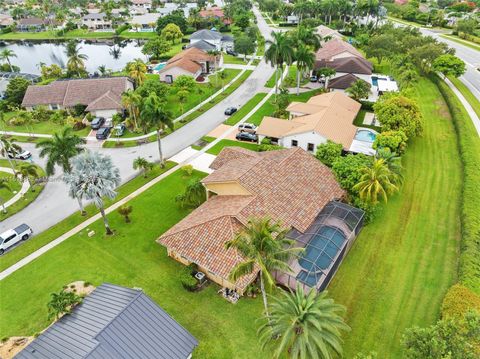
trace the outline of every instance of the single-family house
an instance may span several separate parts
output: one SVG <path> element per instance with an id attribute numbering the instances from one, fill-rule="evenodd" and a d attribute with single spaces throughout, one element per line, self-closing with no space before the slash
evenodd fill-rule
<path id="1" fill-rule="evenodd" d="M 86 106 L 86 110 L 95 116 L 109 118 L 124 109 L 121 103 L 121 97 L 123 93 L 134 88 L 133 83 L 128 77 L 112 77 L 110 78 L 76 79 L 66 80 L 58 80 L 46 85 L 32 85 L 28 87 L 22 102 L 22 106 L 28 110 L 32 110 L 39 106 L 43 106 L 52 110 L 72 108 L 77 105 L 81 105 Z"/>
<path id="2" fill-rule="evenodd" d="M 288 17 L 287 15 L 286 22 L 287 24 L 294 25 L 298 24 L 299 19 L 298 16 L 294 15 L 289 15 Z"/>
<path id="3" fill-rule="evenodd" d="M 108 30 L 112 29 L 112 20 L 108 18 L 108 17 L 105 12 L 102 12 L 98 13 L 90 13 L 83 16 L 81 22 L 82 20 L 82 26 L 86 26 L 89 30 Z"/>
<path id="4" fill-rule="evenodd" d="M 161 236 L 156 242 L 166 247 L 169 256 L 186 265 L 193 263 L 211 280 L 223 287 L 233 290 L 242 295 L 249 284 L 256 279 L 259 268 L 255 267 L 251 274 L 244 275 L 235 282 L 229 278 L 232 269 L 245 260 L 239 252 L 233 248 L 226 249 L 225 244 L 248 225 L 249 219 L 269 217 L 274 221 L 280 221 L 282 227 L 295 239 L 302 234 L 308 235 L 313 231 L 334 232 L 339 242 L 328 250 L 322 241 L 331 242 L 330 237 L 322 236 L 298 244 L 308 249 L 305 253 L 292 260 L 293 274 L 277 273 L 278 280 L 294 289 L 297 281 L 311 288 L 323 289 L 333 275 L 345 253 L 345 248 L 361 227 L 363 212 L 344 204 L 338 204 L 343 208 L 357 212 L 358 219 L 350 222 L 355 230 L 346 229 L 347 211 L 336 211 L 340 216 L 326 223 L 320 221 L 332 211 L 328 209 L 345 195 L 330 169 L 304 150 L 296 148 L 264 152 L 256 152 L 238 147 L 226 147 L 209 166 L 215 171 L 201 181 L 207 192 L 207 201 Z M 315 269 L 317 282 L 312 284 L 310 269 Z M 330 261 L 325 263 L 327 252 Z"/>
<path id="5" fill-rule="evenodd" d="M 224 11 L 220 8 L 216 6 L 212 7 L 210 7 L 200 11 L 199 14 L 200 17 L 207 20 L 213 18 L 213 19 L 217 19 L 221 21 L 226 25 L 230 25 L 232 22 L 232 20 L 228 18 L 224 15 Z"/>
<path id="6" fill-rule="evenodd" d="M 128 21 L 131 26 L 132 26 L 134 30 L 145 31 L 154 31 L 157 21 L 161 16 L 161 14 L 157 13 L 146 13 L 142 15 L 136 15 L 131 18 L 132 19 Z"/>
<path id="7" fill-rule="evenodd" d="M 190 37 L 190 43 L 189 47 L 196 47 L 201 49 L 205 49 L 209 45 L 213 47 L 219 51 L 223 51 L 232 50 L 234 46 L 234 41 L 232 36 L 219 33 L 221 32 L 206 29 L 202 29 L 193 33 Z"/>
<path id="8" fill-rule="evenodd" d="M 133 289 L 116 285 L 103 283 L 90 294 L 69 314 L 63 316 L 49 327 L 14 357 L 20 359 L 69 358 L 87 359 L 102 358 L 163 358 L 190 359 L 194 348 L 198 345 L 198 341 L 182 326 L 140 289 Z"/>
<path id="9" fill-rule="evenodd" d="M 322 41 L 322 43 L 324 43 L 332 39 L 342 39 L 342 35 L 336 30 L 334 30 L 324 25 L 319 25 L 315 30 L 316 34 L 317 34 L 321 37 Z"/>
<path id="10" fill-rule="evenodd" d="M 137 7 L 143 8 L 147 10 L 148 12 L 152 7 L 152 0 L 131 0 L 132 6 Z"/>
<path id="11" fill-rule="evenodd" d="M 366 129 L 359 129 L 353 123 L 362 105 L 341 92 L 335 91 L 311 97 L 306 103 L 300 102 L 292 102 L 286 109 L 289 113 L 289 120 L 270 117 L 264 117 L 256 132 L 260 140 L 266 137 L 270 138 L 272 142 L 287 148 L 299 147 L 309 152 L 314 153 L 319 145 L 330 140 L 343 146 L 344 151 L 373 155 L 375 151 L 372 146 L 377 132 Z M 368 134 L 360 131 L 368 131 Z"/>
<path id="12" fill-rule="evenodd" d="M 168 83 L 173 83 L 176 78 L 181 75 L 186 75 L 191 76 L 195 79 L 202 74 L 208 74 L 215 71 L 218 68 L 222 66 L 223 58 L 221 55 L 216 57 L 194 47 L 192 47 L 184 50 L 167 61 L 164 67 L 158 71 L 161 81 Z"/>
<path id="13" fill-rule="evenodd" d="M 14 20 L 10 15 L 6 14 L 0 14 L 0 28 L 5 28 L 13 25 L 14 24 Z"/>
<path id="14" fill-rule="evenodd" d="M 164 16 L 168 15 L 175 11 L 180 10 L 184 11 L 184 16 L 187 17 L 189 16 L 192 9 L 196 9 L 198 4 L 194 3 L 186 3 L 182 4 L 170 2 L 166 2 L 163 7 L 159 7 L 155 10 L 163 16 Z"/>
<path id="15" fill-rule="evenodd" d="M 47 24 L 47 23 L 46 19 L 39 18 L 35 17 L 26 17 L 28 18 L 24 18 L 17 20 L 16 25 L 17 31 L 24 32 L 38 32 L 43 30 Z"/>

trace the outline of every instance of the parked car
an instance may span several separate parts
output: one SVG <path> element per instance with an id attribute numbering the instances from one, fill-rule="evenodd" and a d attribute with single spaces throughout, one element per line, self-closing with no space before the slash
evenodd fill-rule
<path id="1" fill-rule="evenodd" d="M 101 117 L 97 117 L 93 119 L 91 123 L 91 128 L 94 130 L 101 128 L 102 126 L 105 122 L 105 118 Z"/>
<path id="2" fill-rule="evenodd" d="M 237 108 L 235 107 L 230 107 L 225 110 L 225 115 L 231 116 L 229 115 L 231 115 L 237 111 Z"/>
<path id="3" fill-rule="evenodd" d="M 257 127 L 256 125 L 249 123 L 243 123 L 238 126 L 238 130 L 241 132 L 243 132 L 256 133 Z"/>
<path id="4" fill-rule="evenodd" d="M 255 134 L 247 132 L 240 132 L 236 135 L 236 139 L 242 141 L 258 142 L 258 136 Z"/>
<path id="5" fill-rule="evenodd" d="M 0 235 L 0 256 L 4 253 L 6 249 L 23 240 L 27 240 L 33 233 L 33 230 L 29 226 L 25 224 L 21 224 L 21 225 L 13 229 L 11 229 L 1 234 Z"/>
<path id="6" fill-rule="evenodd" d="M 234 50 L 228 49 L 227 48 L 226 52 L 228 55 L 237 56 L 238 56 L 238 52 L 237 54 Z"/>
<path id="7" fill-rule="evenodd" d="M 98 140 L 102 140 L 107 139 L 110 133 L 111 129 L 110 127 L 103 127 L 97 130 L 96 137 Z"/>
<path id="8" fill-rule="evenodd" d="M 126 130 L 126 126 L 122 123 L 118 124 L 114 127 L 114 135 L 118 137 L 122 136 L 125 132 Z"/>
<path id="9" fill-rule="evenodd" d="M 310 78 L 310 82 L 316 82 L 318 81 L 318 77 L 316 75 L 312 75 Z"/>
<path id="10" fill-rule="evenodd" d="M 28 151 L 26 150 L 19 153 L 17 153 L 7 152 L 8 157 L 11 158 L 23 160 L 26 160 L 32 157 L 32 154 Z"/>

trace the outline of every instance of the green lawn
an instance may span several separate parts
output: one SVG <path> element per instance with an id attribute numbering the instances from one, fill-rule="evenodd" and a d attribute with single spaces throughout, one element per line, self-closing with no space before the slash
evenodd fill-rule
<path id="1" fill-rule="evenodd" d="M 257 93 L 243 106 L 227 120 L 226 119 L 225 124 L 230 125 L 234 125 L 237 123 L 247 115 L 257 104 L 261 102 L 264 97 L 268 94 L 266 93 Z"/>
<path id="2" fill-rule="evenodd" d="M 166 250 L 155 242 L 160 235 L 188 214 L 189 210 L 181 208 L 175 201 L 175 196 L 183 191 L 190 178 L 183 178 L 183 171 L 178 171 L 130 202 L 133 207 L 132 224 L 126 224 L 116 212 L 108 216 L 116 235 L 109 237 L 104 236 L 103 224 L 99 220 L 88 229 L 96 231 L 96 235 L 89 238 L 86 230 L 67 240 L 28 265 L 0 282 L 0 337 L 19 335 L 31 335 L 42 330 L 48 325 L 46 304 L 51 293 L 59 291 L 63 285 L 76 280 L 85 280 L 97 285 L 106 282 L 132 287 L 140 287 L 176 320 L 193 334 L 200 341 L 195 353 L 195 358 L 265 358 L 269 357 L 258 345 L 256 319 L 260 317 L 262 305 L 260 297 L 255 300 L 244 298 L 234 306 L 217 294 L 218 287 L 212 284 L 202 291 L 195 293 L 187 292 L 180 283 L 180 274 L 183 266 L 166 255 Z M 195 171 L 194 177 L 200 178 L 204 175 Z"/>
<path id="3" fill-rule="evenodd" d="M 227 54 L 223 54 L 223 60 L 225 64 L 239 64 L 244 65 L 248 63 L 242 57 L 238 57 Z"/>
<path id="4" fill-rule="evenodd" d="M 480 117 L 480 99 L 479 99 L 474 95 L 473 94 L 463 82 L 457 78 L 451 77 L 450 75 L 449 79 L 462 94 L 466 99 L 472 107 L 478 116 Z"/>
<path id="5" fill-rule="evenodd" d="M 453 35 L 441 34 L 443 35 L 439 35 L 444 38 L 458 43 L 478 51 L 480 51 L 480 45 L 468 40 L 460 38 L 460 37 Z"/>
<path id="6" fill-rule="evenodd" d="M 37 32 L 13 32 L 5 34 L 0 34 L 0 40 L 44 40 L 67 39 L 77 38 L 80 39 L 108 39 L 116 37 L 135 39 L 148 39 L 157 36 L 156 32 L 151 33 L 147 32 L 133 32 L 123 31 L 120 35 L 116 35 L 115 32 L 92 32 L 82 29 L 76 29 L 71 31 L 70 31 L 61 36 L 57 36 L 57 31 L 50 31 L 52 30 Z"/>
<path id="7" fill-rule="evenodd" d="M 289 67 L 287 76 L 283 79 L 282 85 L 283 87 L 292 88 L 296 88 L 297 84 L 297 66 L 295 65 L 290 65 Z M 309 83 L 309 78 L 305 78 L 301 76 L 300 81 L 300 86 L 304 86 L 305 84 Z"/>
<path id="8" fill-rule="evenodd" d="M 206 151 L 207 153 L 215 155 L 218 155 L 224 147 L 229 147 L 229 146 L 246 148 L 251 150 L 256 151 L 258 150 L 259 146 L 258 144 L 250 142 L 244 142 L 226 139 L 223 139 L 213 146 L 213 147 Z"/>
<path id="9" fill-rule="evenodd" d="M 82 216 L 77 212 L 71 215 L 47 230 L 36 235 L 31 239 L 20 246 L 0 257 L 0 271 L 5 269 L 12 265 L 44 245 L 50 242 L 61 235 L 97 213 L 99 212 L 94 205 L 89 205 L 84 208 L 87 212 L 87 216 Z M 173 167 L 175 163 L 168 161 L 164 170 L 157 165 L 148 175 L 146 179 L 141 175 L 120 186 L 117 190 L 118 196 L 112 201 L 105 201 L 106 207 L 122 199 L 156 177 Z M 37 188 L 37 193 L 40 192 Z"/>
<path id="10" fill-rule="evenodd" d="M 65 125 L 61 125 L 55 122 L 49 120 L 23 125 L 11 125 L 5 122 L 0 126 L 3 131 L 9 131 L 20 132 L 28 134 L 30 133 L 47 134 L 51 134 L 62 131 L 64 127 L 68 127 Z M 75 131 L 73 132 L 79 136 L 87 136 L 91 130 L 89 126 L 88 126 L 81 130 Z"/>
<path id="11" fill-rule="evenodd" d="M 345 357 L 350 358 L 359 352 L 377 351 L 379 358 L 402 358 L 400 340 L 403 330 L 414 325 L 426 326 L 438 320 L 442 300 L 447 288 L 455 282 L 460 238 L 460 202 L 462 179 L 462 169 L 459 157 L 455 132 L 448 110 L 436 86 L 423 78 L 416 87 L 416 96 L 425 120 L 425 130 L 423 136 L 416 139 L 410 144 L 404 157 L 405 181 L 400 194 L 393 197 L 380 211 L 373 222 L 364 228 L 339 270 L 328 290 L 335 300 L 348 308 L 347 321 L 353 330 L 345 337 Z"/>
<path id="12" fill-rule="evenodd" d="M 15 191 L 16 192 L 20 191 L 22 185 L 20 181 L 16 179 L 14 175 L 10 173 L 6 172 L 0 171 L 0 181 L 5 181 L 6 183 L 9 187 L 9 189 L 4 188 L 0 188 L 0 204 L 6 202 L 16 195 Z M 9 166 L 3 166 L 3 165 L 0 167 L 8 167 L 9 169 Z"/>
<path id="13" fill-rule="evenodd" d="M 277 71 L 276 70 L 265 84 L 265 87 L 270 88 L 274 88 L 275 86 L 276 75 Z M 278 71 L 277 80 L 280 79 L 281 74 L 282 74 L 279 69 Z"/>

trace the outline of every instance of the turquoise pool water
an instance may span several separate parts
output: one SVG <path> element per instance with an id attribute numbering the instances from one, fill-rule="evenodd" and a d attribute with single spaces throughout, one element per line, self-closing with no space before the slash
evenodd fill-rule
<path id="1" fill-rule="evenodd" d="M 374 142 L 376 137 L 376 134 L 368 130 L 358 130 L 355 136 L 355 139 L 360 141 L 369 142 Z"/>
<path id="2" fill-rule="evenodd" d="M 159 71 L 165 67 L 166 63 L 160 63 L 156 65 L 153 69 L 153 70 L 158 71 Z"/>

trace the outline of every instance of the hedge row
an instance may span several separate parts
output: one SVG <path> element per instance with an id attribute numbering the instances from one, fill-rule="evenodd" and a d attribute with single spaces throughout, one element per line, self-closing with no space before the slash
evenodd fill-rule
<path id="1" fill-rule="evenodd" d="M 464 285 L 480 295 L 480 139 L 472 122 L 465 109 L 453 92 L 444 81 L 436 77 L 436 83 L 448 106 L 453 120 L 459 143 L 459 148 L 463 167 L 464 175 L 462 199 L 462 211 L 461 215 L 462 225 L 462 236 L 461 251 L 459 269 L 459 281 Z"/>

